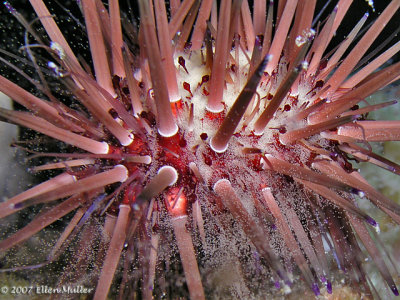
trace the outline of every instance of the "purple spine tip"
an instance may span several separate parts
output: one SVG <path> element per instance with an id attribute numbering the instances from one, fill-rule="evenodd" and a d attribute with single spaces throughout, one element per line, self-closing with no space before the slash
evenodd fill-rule
<path id="1" fill-rule="evenodd" d="M 294 282 L 292 282 L 287 278 L 283 280 L 285 281 L 284 282 L 287 286 L 292 287 L 293 283 Z"/>
<path id="2" fill-rule="evenodd" d="M 325 276 L 321 276 L 321 281 L 324 283 L 327 281 Z"/>
<path id="3" fill-rule="evenodd" d="M 317 283 L 313 283 L 312 285 L 312 289 L 315 295 L 316 296 L 320 295 L 320 291 Z"/>
<path id="4" fill-rule="evenodd" d="M 19 209 L 23 207 L 23 203 L 17 203 L 14 205 L 14 209 Z"/>
<path id="5" fill-rule="evenodd" d="M 263 37 L 259 35 L 257 35 L 255 39 L 255 46 L 259 48 L 261 47 L 262 49 L 262 39 Z"/>
<path id="6" fill-rule="evenodd" d="M 332 294 L 332 284 L 329 280 L 327 283 L 327 292 L 330 294 Z"/>
<path id="7" fill-rule="evenodd" d="M 396 286 L 392 286 L 391 289 L 393 293 L 395 296 L 399 296 L 399 292 Z"/>
<path id="8" fill-rule="evenodd" d="M 366 221 L 371 225 L 375 227 L 376 225 L 377 227 L 377 222 L 372 218 L 369 216 L 367 216 Z"/>
<path id="9" fill-rule="evenodd" d="M 280 289 L 281 286 L 280 285 L 279 281 L 275 281 L 275 283 L 274 284 L 276 289 Z"/>
<path id="10" fill-rule="evenodd" d="M 17 12 L 16 11 L 11 5 L 8 1 L 4 1 L 3 3 L 9 12 L 13 14 L 13 13 Z"/>
<path id="11" fill-rule="evenodd" d="M 362 198 L 366 197 L 365 196 L 365 193 L 362 191 L 356 188 L 351 188 L 350 191 L 350 193 L 357 195 Z"/>

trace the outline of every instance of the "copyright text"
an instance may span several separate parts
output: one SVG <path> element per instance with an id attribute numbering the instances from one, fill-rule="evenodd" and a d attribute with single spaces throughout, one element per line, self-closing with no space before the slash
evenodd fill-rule
<path id="1" fill-rule="evenodd" d="M 74 286 L 64 285 L 59 287 L 55 287 L 44 285 L 39 285 L 35 286 L 0 286 L 0 295 L 16 295 L 14 296 L 22 295 L 39 295 L 62 294 L 89 294 L 93 292 L 95 288 L 89 288 L 82 285 L 78 285 Z"/>

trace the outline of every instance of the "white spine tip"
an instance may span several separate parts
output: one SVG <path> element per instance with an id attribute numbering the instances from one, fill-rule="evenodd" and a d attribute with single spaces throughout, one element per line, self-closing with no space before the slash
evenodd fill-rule
<path id="1" fill-rule="evenodd" d="M 265 170 L 266 168 L 266 163 L 265 159 L 261 157 L 260 159 L 260 163 L 262 170 Z"/>
<path id="2" fill-rule="evenodd" d="M 226 145 L 222 147 L 219 147 L 221 146 L 215 144 L 215 142 L 213 142 L 213 138 L 211 138 L 210 142 L 210 146 L 213 151 L 217 153 L 223 153 L 227 150 L 228 146 L 229 145 Z"/>
<path id="3" fill-rule="evenodd" d="M 168 183 L 169 186 L 171 186 L 175 184 L 178 178 L 178 173 L 175 168 L 174 168 L 170 166 L 163 166 L 158 170 L 157 174 L 168 177 L 170 180 Z"/>
<path id="4" fill-rule="evenodd" d="M 127 137 L 122 140 L 120 140 L 120 142 L 122 146 L 128 146 L 132 143 L 134 139 L 134 135 L 133 134 L 129 134 Z"/>
<path id="5" fill-rule="evenodd" d="M 318 123 L 313 120 L 315 113 L 311 113 L 307 118 L 307 124 L 310 125 L 316 125 L 314 124 Z"/>
<path id="6" fill-rule="evenodd" d="M 169 96 L 170 102 L 170 103 L 174 103 L 180 101 L 182 99 L 179 94 L 174 94 L 176 95 L 171 95 Z"/>
<path id="7" fill-rule="evenodd" d="M 231 186 L 231 184 L 229 180 L 225 179 L 220 179 L 214 184 L 213 188 L 214 192 L 216 192 L 218 194 L 224 189 Z"/>
<path id="8" fill-rule="evenodd" d="M 175 135 L 178 131 L 179 128 L 178 127 L 175 123 L 174 126 L 171 128 L 166 129 L 168 130 L 163 130 L 159 128 L 158 129 L 158 133 L 163 137 L 171 137 Z"/>
<path id="9" fill-rule="evenodd" d="M 283 145 L 287 145 L 287 140 L 285 136 L 286 135 L 280 135 L 279 138 L 280 143 Z"/>
<path id="10" fill-rule="evenodd" d="M 224 109 L 224 107 L 222 103 L 218 103 L 220 104 L 214 107 L 211 107 L 207 105 L 206 104 L 206 108 L 209 112 L 214 113 L 221 113 Z"/>
<path id="11" fill-rule="evenodd" d="M 131 205 L 124 204 L 120 204 L 119 207 L 120 210 L 121 208 L 124 209 L 129 209 L 129 211 L 131 207 L 129 206 Z"/>
<path id="12" fill-rule="evenodd" d="M 95 154 L 108 154 L 109 152 L 109 145 L 105 142 L 101 142 L 101 147 L 99 147 L 99 148 L 96 152 Z"/>
<path id="13" fill-rule="evenodd" d="M 324 131 L 320 133 L 320 136 L 325 139 L 329 139 L 330 136 L 329 135 L 327 132 Z"/>
<path id="14" fill-rule="evenodd" d="M 254 132 L 255 135 L 258 136 L 262 136 L 264 132 L 263 130 L 259 130 L 255 129 Z"/>
<path id="15" fill-rule="evenodd" d="M 265 154 L 264 157 L 261 157 L 260 162 L 263 169 L 263 170 L 270 169 L 271 169 L 271 164 L 265 160 L 266 158 L 268 161 L 268 158 L 272 158 L 274 157 L 270 154 Z M 265 159 L 264 158 L 265 156 Z"/>
<path id="16" fill-rule="evenodd" d="M 146 164 L 151 164 L 152 160 L 152 158 L 148 155 L 147 155 L 143 157 L 143 163 Z"/>
<path id="17" fill-rule="evenodd" d="M 114 169 L 120 169 L 120 174 L 119 181 L 122 182 L 126 181 L 128 179 L 129 175 L 128 169 L 124 166 L 119 164 L 114 167 Z"/>

